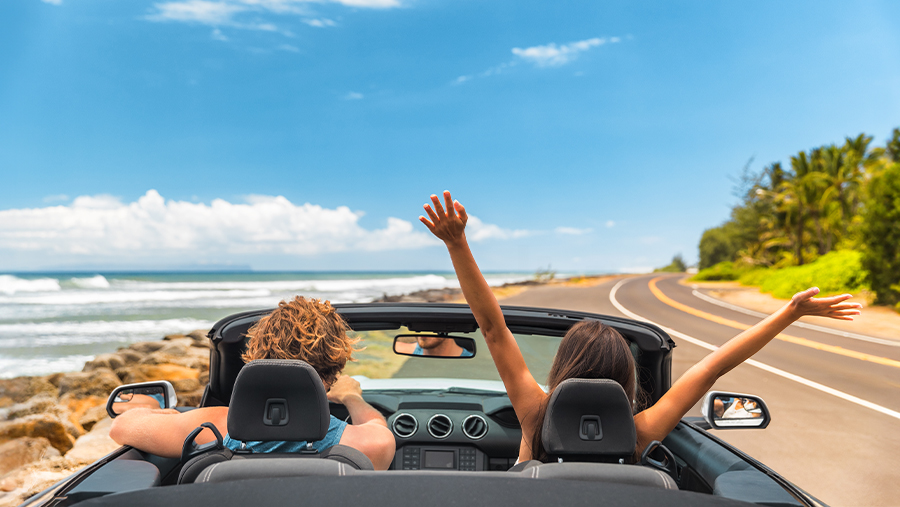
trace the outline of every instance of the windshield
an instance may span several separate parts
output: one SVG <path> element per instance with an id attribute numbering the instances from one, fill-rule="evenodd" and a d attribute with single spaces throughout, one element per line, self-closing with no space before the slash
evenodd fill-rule
<path id="1" fill-rule="evenodd" d="M 488 380 L 500 381 L 499 375 L 480 331 L 469 333 L 453 333 L 454 336 L 473 338 L 476 344 L 476 353 L 474 358 L 458 359 L 424 358 L 397 355 L 393 351 L 393 340 L 396 335 L 412 333 L 409 329 L 402 327 L 398 329 L 385 331 L 367 331 L 351 333 L 352 336 L 360 340 L 356 346 L 359 351 L 353 354 L 355 361 L 348 363 L 344 370 L 344 374 L 365 376 L 372 379 L 400 378 L 442 378 Z M 562 338 L 553 336 L 514 334 L 529 369 L 539 383 L 545 382 L 553 360 Z"/>

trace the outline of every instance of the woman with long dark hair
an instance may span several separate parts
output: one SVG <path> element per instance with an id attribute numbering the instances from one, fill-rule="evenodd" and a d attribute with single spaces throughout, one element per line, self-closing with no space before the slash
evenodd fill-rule
<path id="1" fill-rule="evenodd" d="M 520 445 L 519 460 L 546 459 L 541 440 L 541 428 L 550 395 L 561 382 L 570 378 L 605 378 L 618 382 L 633 401 L 636 413 L 634 417 L 637 434 L 636 455 L 654 440 L 662 441 L 694 404 L 698 402 L 720 377 L 752 356 L 784 329 L 803 315 L 815 315 L 850 321 L 853 315 L 859 315 L 860 304 L 844 302 L 852 296 L 847 294 L 825 298 L 813 298 L 820 291 L 815 287 L 796 294 L 784 307 L 749 329 L 736 336 L 692 367 L 652 406 L 639 411 L 640 392 L 635 373 L 635 363 L 627 341 L 615 330 L 597 321 L 583 321 L 572 327 L 563 338 L 554 360 L 547 383 L 549 393 L 545 392 L 530 373 L 513 335 L 506 326 L 499 304 L 478 268 L 466 241 L 465 226 L 468 218 L 464 206 L 452 199 L 449 191 L 444 191 L 444 206 L 436 195 L 431 196 L 432 203 L 424 206 L 428 216 L 419 218 L 433 234 L 444 242 L 449 252 L 464 295 L 477 321 L 522 427 L 523 437 Z"/>

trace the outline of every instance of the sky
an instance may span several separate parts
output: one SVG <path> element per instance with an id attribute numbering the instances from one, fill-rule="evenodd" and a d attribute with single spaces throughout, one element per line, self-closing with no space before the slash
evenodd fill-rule
<path id="1" fill-rule="evenodd" d="M 882 145 L 900 120 L 900 2 L 642 2 L 470 0 L 2 0 L 0 14 L 0 271 L 243 268 L 262 270 L 449 270 L 449 256 L 417 220 L 429 195 L 450 189 L 472 215 L 468 236 L 482 269 L 528 271 L 547 268 L 574 273 L 642 271 L 668 264 L 676 253 L 695 263 L 701 232 L 725 221 L 736 200 L 732 190 L 745 165 L 756 171 L 791 154 L 866 132 Z"/>

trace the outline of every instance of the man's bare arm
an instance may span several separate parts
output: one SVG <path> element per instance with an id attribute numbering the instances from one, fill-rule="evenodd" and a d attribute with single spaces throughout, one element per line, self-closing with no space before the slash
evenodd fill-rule
<path id="1" fill-rule="evenodd" d="M 149 453 L 166 457 L 180 457 L 184 441 L 191 432 L 205 422 L 211 422 L 223 436 L 227 433 L 227 407 L 207 407 L 181 413 L 173 409 L 157 410 L 141 408 L 130 410 L 115 418 L 110 429 L 110 438 L 122 445 L 128 445 Z M 195 440 L 198 445 L 215 439 L 211 431 L 205 429 Z"/>

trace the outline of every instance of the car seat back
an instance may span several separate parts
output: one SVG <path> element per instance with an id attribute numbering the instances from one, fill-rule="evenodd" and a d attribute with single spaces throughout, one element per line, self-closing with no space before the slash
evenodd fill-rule
<path id="1" fill-rule="evenodd" d="M 570 461 L 609 462 L 630 461 L 635 452 L 636 434 L 631 401 L 617 382 L 606 379 L 585 379 L 573 378 L 561 382 L 551 395 L 541 430 L 543 445 L 549 461 Z"/>

